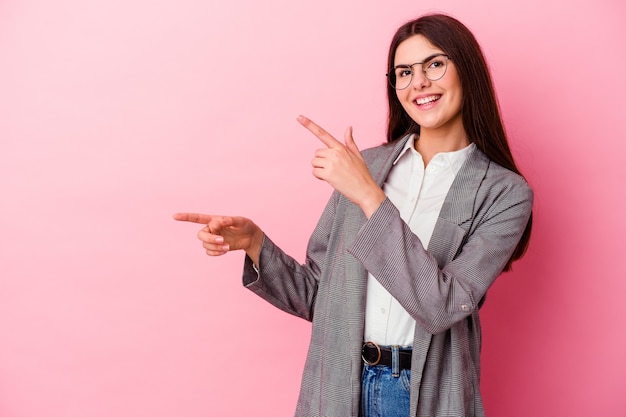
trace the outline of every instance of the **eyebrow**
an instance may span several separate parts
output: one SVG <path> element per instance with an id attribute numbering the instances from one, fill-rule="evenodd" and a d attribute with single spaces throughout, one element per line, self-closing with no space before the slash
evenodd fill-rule
<path id="1" fill-rule="evenodd" d="M 442 52 L 438 52 L 438 53 L 433 54 L 425 58 L 421 61 L 416 62 L 412 64 L 398 64 L 394 66 L 394 68 L 398 67 L 407 66 L 411 66 L 417 64 L 422 64 L 425 62 L 427 62 L 434 58 L 438 56 L 446 56 L 446 54 Z"/>

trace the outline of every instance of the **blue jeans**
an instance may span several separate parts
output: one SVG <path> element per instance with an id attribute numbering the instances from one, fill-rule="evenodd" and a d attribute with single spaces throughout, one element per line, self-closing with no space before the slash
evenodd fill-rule
<path id="1" fill-rule="evenodd" d="M 361 417 L 409 417 L 410 413 L 410 370 L 395 370 L 399 373 L 394 374 L 391 367 L 385 366 L 374 366 L 364 365 L 362 373 Z"/>

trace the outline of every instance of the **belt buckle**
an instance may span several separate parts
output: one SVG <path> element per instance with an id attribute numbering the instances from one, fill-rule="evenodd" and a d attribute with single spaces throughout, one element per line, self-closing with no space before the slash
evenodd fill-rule
<path id="1" fill-rule="evenodd" d="M 376 365 L 380 362 L 381 358 L 381 351 L 379 346 L 374 342 L 369 341 L 364 343 L 362 351 L 362 361 L 369 366 L 374 366 Z M 364 356 L 364 352 L 366 347 L 372 347 L 376 348 L 377 352 L 377 356 L 376 360 L 371 362 Z"/>

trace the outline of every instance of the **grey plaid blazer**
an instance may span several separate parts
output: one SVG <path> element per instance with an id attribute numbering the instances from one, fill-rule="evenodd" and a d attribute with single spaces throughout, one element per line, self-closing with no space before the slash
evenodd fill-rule
<path id="1" fill-rule="evenodd" d="M 479 318 L 479 305 L 490 286 L 501 272 L 521 237 L 531 212 L 533 192 L 523 178 L 492 162 L 476 148 L 460 169 L 445 200 L 427 250 L 402 220 L 396 208 L 387 198 L 368 221 L 359 208 L 337 192 L 332 195 L 309 241 L 306 262 L 302 265 L 286 254 L 266 236 L 262 249 L 257 273 L 248 257 L 244 262 L 243 285 L 280 309 L 312 322 L 312 334 L 295 415 L 299 417 L 359 417 L 365 300 L 367 271 L 371 272 L 416 320 L 411 373 L 411 415 L 422 417 L 453 416 L 485 416 L 479 388 L 481 332 Z M 363 155 L 375 179 L 382 184 L 408 137 L 401 140 L 364 151 Z"/>

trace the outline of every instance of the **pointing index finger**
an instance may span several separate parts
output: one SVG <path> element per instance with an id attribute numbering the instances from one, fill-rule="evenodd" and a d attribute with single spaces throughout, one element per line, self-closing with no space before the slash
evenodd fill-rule
<path id="1" fill-rule="evenodd" d="M 343 146 L 343 144 L 337 140 L 331 135 L 321 127 L 309 119 L 301 115 L 299 115 L 297 119 L 300 124 L 301 124 L 306 128 L 325 144 L 329 148 L 334 148 Z"/>
<path id="2" fill-rule="evenodd" d="M 208 224 L 211 220 L 213 216 L 197 213 L 177 213 L 173 215 L 174 220 L 190 222 L 202 224 Z"/>

